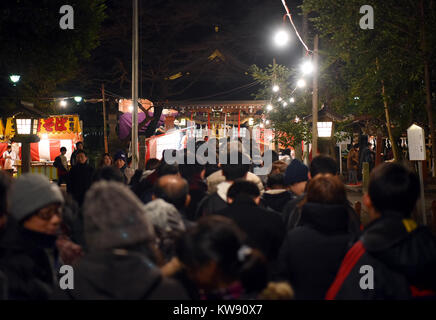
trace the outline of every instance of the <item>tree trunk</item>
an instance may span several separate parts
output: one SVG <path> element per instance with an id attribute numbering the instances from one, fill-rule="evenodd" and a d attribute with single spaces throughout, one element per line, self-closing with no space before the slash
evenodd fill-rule
<path id="1" fill-rule="evenodd" d="M 433 117 L 432 102 L 431 91 L 430 70 L 428 58 L 427 48 L 427 44 L 425 26 L 425 18 L 424 5 L 423 0 L 420 1 L 421 17 L 421 37 L 422 41 L 421 46 L 423 55 L 424 67 L 424 75 L 426 95 L 426 108 L 428 119 L 431 138 L 432 151 L 433 165 L 432 176 L 436 178 L 436 167 L 435 169 L 436 161 L 436 129 L 434 125 Z"/>
<path id="2" fill-rule="evenodd" d="M 394 139 L 391 128 L 390 116 L 389 111 L 385 89 L 384 81 L 382 80 L 381 79 L 382 89 L 382 94 L 384 106 L 386 123 L 389 138 L 391 142 L 394 159 L 394 161 L 398 161 L 399 159 L 397 145 L 395 140 Z M 376 58 L 376 61 L 377 71 L 379 71 L 379 65 L 378 58 Z"/>

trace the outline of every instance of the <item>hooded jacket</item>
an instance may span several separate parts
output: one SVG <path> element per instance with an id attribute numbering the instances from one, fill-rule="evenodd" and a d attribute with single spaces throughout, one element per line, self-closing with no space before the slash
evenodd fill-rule
<path id="1" fill-rule="evenodd" d="M 436 297 L 436 239 L 427 227 L 418 227 L 412 219 L 404 219 L 401 214 L 393 212 L 386 212 L 382 217 L 371 222 L 366 228 L 361 238 L 348 252 L 343 261 L 334 281 L 331 286 L 326 296 L 327 300 L 342 299 L 376 300 L 395 299 L 407 299 L 421 297 Z M 362 283 L 368 283 L 364 275 L 373 279 L 373 288 L 362 287 Z"/>
<path id="2" fill-rule="evenodd" d="M 280 251 L 278 266 L 278 278 L 289 281 L 295 291 L 295 298 L 301 300 L 311 299 L 320 300 L 324 299 L 326 293 L 335 276 L 343 258 L 349 248 L 352 237 L 348 232 L 348 215 L 345 205 L 329 205 L 314 203 L 303 204 L 300 225 L 289 232 Z"/>
<path id="3" fill-rule="evenodd" d="M 283 209 L 288 202 L 294 198 L 294 194 L 284 189 L 277 189 L 273 190 L 268 190 L 264 192 L 262 196 L 263 204 L 266 207 L 276 211 L 280 213 L 284 210 Z"/>

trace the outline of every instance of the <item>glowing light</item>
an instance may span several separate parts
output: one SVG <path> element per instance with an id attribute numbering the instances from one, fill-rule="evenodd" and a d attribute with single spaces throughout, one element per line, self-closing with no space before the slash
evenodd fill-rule
<path id="1" fill-rule="evenodd" d="M 295 121 L 297 124 L 300 120 L 301 119 L 297 116 L 296 115 Z"/>
<path id="2" fill-rule="evenodd" d="M 299 81 L 298 79 L 297 86 L 300 88 L 304 88 L 306 85 L 306 81 L 304 79 L 300 79 Z"/>
<path id="3" fill-rule="evenodd" d="M 320 137 L 331 137 L 332 129 L 332 122 L 319 122 L 317 123 L 318 135 Z"/>
<path id="4" fill-rule="evenodd" d="M 280 89 L 278 85 L 274 85 L 272 89 L 274 93 L 275 92 L 278 92 Z"/>
<path id="5" fill-rule="evenodd" d="M 277 46 L 282 47 L 286 45 L 289 41 L 289 33 L 284 30 L 280 30 L 275 34 L 274 39 L 274 41 Z"/>
<path id="6" fill-rule="evenodd" d="M 20 80 L 20 75 L 18 75 L 12 74 L 14 75 L 10 75 L 10 77 L 9 77 L 12 83 L 13 81 L 14 85 L 16 83 Z"/>
<path id="7" fill-rule="evenodd" d="M 66 100 L 61 100 L 60 103 L 61 108 L 62 107 L 66 107 L 67 105 L 67 104 Z"/>
<path id="8" fill-rule="evenodd" d="M 271 111 L 273 108 L 274 107 L 270 104 L 269 103 L 266 107 L 267 111 Z"/>
<path id="9" fill-rule="evenodd" d="M 304 75 L 311 74 L 314 70 L 314 66 L 311 61 L 305 61 L 301 66 L 301 70 Z"/>
<path id="10" fill-rule="evenodd" d="M 254 124 L 254 119 L 253 118 L 249 118 L 248 124 L 251 126 Z"/>
<path id="11" fill-rule="evenodd" d="M 279 102 L 283 100 L 282 99 L 280 96 L 278 99 Z"/>
<path id="12" fill-rule="evenodd" d="M 268 125 L 270 124 L 270 121 L 268 120 L 266 120 L 265 124 Z"/>
<path id="13" fill-rule="evenodd" d="M 294 103 L 295 101 L 295 100 L 292 96 L 290 99 L 290 103 Z"/>
<path id="14" fill-rule="evenodd" d="M 82 101 L 82 97 L 80 96 L 75 96 L 74 99 L 77 103 L 80 103 Z"/>
<path id="15" fill-rule="evenodd" d="M 284 108 L 285 107 L 288 105 L 287 102 L 284 101 L 283 104 Z"/>
<path id="16" fill-rule="evenodd" d="M 131 113 L 133 110 L 133 105 L 129 105 L 128 109 Z"/>

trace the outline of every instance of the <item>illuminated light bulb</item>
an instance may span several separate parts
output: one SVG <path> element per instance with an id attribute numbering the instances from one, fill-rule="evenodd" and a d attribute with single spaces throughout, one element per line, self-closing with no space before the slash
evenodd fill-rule
<path id="1" fill-rule="evenodd" d="M 275 34 L 274 38 L 274 42 L 275 42 L 277 46 L 282 47 L 286 45 L 289 41 L 289 33 L 284 30 L 280 30 Z"/>
<path id="2" fill-rule="evenodd" d="M 77 103 L 80 103 L 82 101 L 82 97 L 80 96 L 75 96 L 74 99 Z"/>
<path id="3" fill-rule="evenodd" d="M 283 100 L 282 99 L 280 96 L 278 99 L 279 102 Z"/>
<path id="4" fill-rule="evenodd" d="M 266 107 L 267 111 L 271 111 L 273 108 L 274 107 L 270 104 L 269 103 Z"/>
<path id="5" fill-rule="evenodd" d="M 295 101 L 295 100 L 292 96 L 290 99 L 290 103 L 294 103 Z"/>
<path id="6" fill-rule="evenodd" d="M 283 102 L 283 106 L 286 107 L 288 105 L 287 102 Z"/>
<path id="7" fill-rule="evenodd" d="M 300 79 L 299 81 L 298 79 L 297 86 L 300 88 L 304 88 L 306 85 L 306 81 L 304 79 Z"/>
<path id="8" fill-rule="evenodd" d="M 66 107 L 67 105 L 67 104 L 66 100 L 61 100 L 60 103 L 61 108 L 62 107 Z"/>
<path id="9" fill-rule="evenodd" d="M 275 92 L 278 92 L 280 89 L 278 85 L 274 85 L 272 89 L 274 93 Z"/>
<path id="10" fill-rule="evenodd" d="M 314 66 L 311 61 L 307 61 L 303 63 L 301 67 L 301 70 L 304 75 L 311 74 L 314 70 Z"/>

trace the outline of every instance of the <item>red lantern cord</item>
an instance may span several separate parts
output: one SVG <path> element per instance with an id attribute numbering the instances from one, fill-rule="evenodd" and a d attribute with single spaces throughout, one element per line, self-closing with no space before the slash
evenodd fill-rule
<path id="1" fill-rule="evenodd" d="M 285 8 L 285 9 L 287 13 L 285 16 L 287 16 L 289 19 L 300 41 L 303 45 L 308 53 L 311 52 L 312 52 L 304 42 L 301 37 L 292 19 L 292 17 L 288 8 L 285 0 L 282 0 L 282 3 Z"/>

